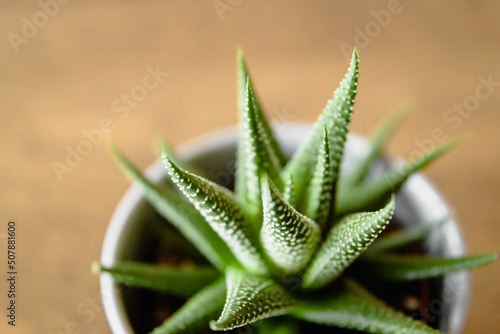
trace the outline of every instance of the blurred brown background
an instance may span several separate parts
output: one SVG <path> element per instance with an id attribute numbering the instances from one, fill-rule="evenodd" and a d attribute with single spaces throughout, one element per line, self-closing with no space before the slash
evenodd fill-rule
<path id="1" fill-rule="evenodd" d="M 86 139 L 85 134 L 104 125 L 111 136 L 142 169 L 155 159 L 152 146 L 157 138 L 166 138 L 175 145 L 201 133 L 236 123 L 235 52 L 237 45 L 243 47 L 259 93 L 272 120 L 313 122 L 348 68 L 345 52 L 357 43 L 361 61 L 361 79 L 352 130 L 368 136 L 375 122 L 403 100 L 413 104 L 415 112 L 391 143 L 389 152 L 406 158 L 424 145 L 436 145 L 435 130 L 449 138 L 467 133 L 472 139 L 425 171 L 454 207 L 466 237 L 470 252 L 498 252 L 500 231 L 500 154 L 499 147 L 500 101 L 500 24 L 499 2 L 451 1 L 273 1 L 91 1 L 0 1 L 0 248 L 0 278 L 6 270 L 5 235 L 9 219 L 18 222 L 18 313 L 16 329 L 6 326 L 6 279 L 0 280 L 0 333 L 65 333 L 72 322 L 81 333 L 109 333 L 103 311 L 90 305 L 99 293 L 99 279 L 90 273 L 90 263 L 98 258 L 107 224 L 116 204 L 129 185 L 99 140 L 91 147 L 77 146 Z M 473 290 L 466 333 L 497 333 L 500 326 L 499 263 L 473 272 Z M 57 174 L 53 165 L 65 163 L 68 151 L 79 148 L 89 154 Z M 148 90 L 138 88 L 150 71 L 162 71 L 156 83 L 148 81 Z M 134 92 L 136 97 L 127 103 L 122 97 Z"/>

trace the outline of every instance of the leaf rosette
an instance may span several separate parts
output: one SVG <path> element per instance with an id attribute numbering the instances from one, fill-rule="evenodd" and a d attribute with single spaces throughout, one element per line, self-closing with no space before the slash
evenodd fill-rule
<path id="1" fill-rule="evenodd" d="M 368 154 L 350 171 L 340 170 L 358 86 L 359 68 L 358 54 L 355 49 L 347 74 L 312 128 L 310 136 L 290 158 L 285 155 L 275 137 L 256 94 L 241 51 L 238 52 L 239 114 L 240 122 L 234 192 L 193 172 L 193 168 L 180 161 L 168 146 L 163 149 L 162 158 L 171 181 L 162 187 L 149 182 L 114 145 L 111 150 L 127 175 L 143 187 L 145 196 L 154 208 L 178 231 L 182 235 L 169 238 L 179 246 L 177 251 L 203 258 L 209 263 L 188 268 L 130 262 L 117 263 L 113 268 L 100 267 L 101 271 L 112 275 L 118 283 L 157 291 L 185 299 L 185 304 L 154 330 L 155 334 L 191 333 L 227 330 L 248 326 L 259 333 L 298 333 L 300 323 L 305 322 L 375 333 L 438 333 L 438 331 L 392 308 L 366 289 L 355 274 L 361 272 L 364 280 L 397 281 L 435 277 L 484 265 L 497 259 L 496 254 L 478 255 L 452 259 L 400 255 L 397 250 L 424 238 L 432 229 L 427 225 L 422 228 L 399 231 L 377 239 L 392 219 L 398 190 L 411 175 L 456 146 L 459 140 L 452 140 L 398 169 L 388 171 L 376 180 L 365 180 L 372 163 L 381 156 L 383 146 L 402 119 L 403 112 L 396 113 L 386 120 L 374 136 Z M 177 241 L 185 238 L 190 244 L 183 245 Z M 355 262 L 357 270 L 348 270 Z"/>

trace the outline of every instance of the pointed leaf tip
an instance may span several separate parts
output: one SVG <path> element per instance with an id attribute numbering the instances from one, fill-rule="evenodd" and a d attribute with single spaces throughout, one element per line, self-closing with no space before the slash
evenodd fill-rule
<path id="1" fill-rule="evenodd" d="M 307 189 L 310 182 L 310 176 L 313 172 L 317 159 L 319 149 L 323 142 L 324 132 L 324 124 L 328 129 L 334 189 L 336 189 L 339 172 L 352 113 L 354 108 L 355 98 L 357 91 L 359 72 L 359 63 L 356 54 L 354 54 L 349 68 L 343 80 L 333 94 L 333 99 L 329 100 L 318 120 L 314 125 L 312 132 L 308 139 L 303 142 L 283 171 L 284 175 L 291 173 L 295 182 L 297 198 L 306 198 Z M 299 203 L 299 211 L 304 212 L 303 208 L 306 203 Z"/>
<path id="2" fill-rule="evenodd" d="M 229 268 L 226 273 L 226 279 L 227 291 L 226 302 L 222 313 L 218 320 L 209 322 L 212 330 L 227 330 L 243 326 L 258 320 L 287 313 L 297 302 L 285 289 L 271 279 L 255 276 L 235 269 Z"/>
<path id="3" fill-rule="evenodd" d="M 383 230 L 389 222 L 393 214 L 395 207 L 395 197 L 393 194 L 391 199 L 387 205 L 378 211 L 372 212 L 362 212 L 344 217 L 341 221 L 330 230 L 326 240 L 317 252 L 315 257 L 306 272 L 302 284 L 303 288 L 308 289 L 318 289 L 328 284 L 340 276 L 343 272 L 376 238 Z"/>
<path id="4" fill-rule="evenodd" d="M 347 176 L 342 178 L 339 185 L 340 192 L 344 193 L 355 187 L 362 183 L 364 180 L 375 160 L 380 157 L 383 149 L 388 140 L 392 136 L 399 126 L 407 117 L 409 113 L 408 106 L 400 105 L 392 112 L 380 123 L 372 136 L 369 149 L 367 153 L 354 167 Z"/>
<path id="5" fill-rule="evenodd" d="M 387 200 L 391 193 L 397 192 L 405 182 L 412 174 L 428 165 L 436 159 L 453 149 L 463 141 L 459 138 L 454 138 L 429 151 L 422 154 L 405 165 L 393 168 L 386 172 L 379 178 L 373 181 L 363 183 L 356 187 L 352 187 L 351 189 L 341 188 L 341 192 L 338 198 L 335 214 L 340 217 L 347 214 L 364 210 L 372 210 L 378 207 Z"/>
<path id="6" fill-rule="evenodd" d="M 245 83 L 244 98 L 240 103 L 240 125 L 238 149 L 237 153 L 236 178 L 235 192 L 238 203 L 243 206 L 250 218 L 254 231 L 258 233 L 262 220 L 262 207 L 260 189 L 260 175 L 267 173 L 274 182 L 281 188 L 279 175 L 285 160 L 284 156 L 261 109 L 260 105 L 254 93 L 251 80 L 248 78 Z M 240 81 L 240 87 L 244 83 Z"/>
<path id="7" fill-rule="evenodd" d="M 266 176 L 261 179 L 262 199 L 264 210 L 264 220 L 260 235 L 261 237 L 261 243 L 269 258 L 276 266 L 285 272 L 290 273 L 298 272 L 307 265 L 315 251 L 319 242 L 320 236 L 320 230 L 317 224 L 309 218 L 299 213 L 283 199 L 274 185 Z"/>
<path id="8" fill-rule="evenodd" d="M 483 266 L 497 260 L 498 254 L 472 255 L 456 258 L 441 258 L 417 256 L 411 256 L 388 254 L 383 256 L 368 256 L 363 259 L 363 273 L 371 276 L 375 279 L 389 281 L 407 281 L 428 278 L 438 277 L 453 273 Z"/>
<path id="9" fill-rule="evenodd" d="M 241 47 L 237 47 L 236 51 L 237 59 L 242 59 L 244 56 L 243 48 Z"/>
<path id="10" fill-rule="evenodd" d="M 161 148 L 161 159 L 165 167 L 169 173 L 170 175 L 170 170 L 175 171 L 177 166 L 175 165 L 174 164 L 170 158 L 166 149 L 163 145 Z"/>
<path id="11" fill-rule="evenodd" d="M 142 187 L 145 196 L 149 203 L 154 207 L 156 211 L 179 230 L 212 264 L 219 269 L 223 269 L 227 265 L 235 263 L 236 259 L 226 245 L 211 228 L 203 217 L 197 211 L 193 209 L 192 205 L 183 199 L 179 193 L 172 188 L 162 187 L 152 183 L 143 176 L 140 172 L 121 152 L 118 148 L 113 147 L 112 152 L 116 160 L 127 176 Z M 165 161 L 170 160 L 166 156 Z"/>
<path id="12" fill-rule="evenodd" d="M 100 267 L 100 271 L 109 273 L 117 283 L 123 284 L 132 287 L 137 287 L 171 294 L 176 296 L 185 297 L 189 297 L 205 286 L 209 284 L 219 277 L 220 273 L 211 267 L 202 267 L 184 268 L 161 266 L 154 264 L 126 261 L 122 261 L 109 268 Z"/>
<path id="13" fill-rule="evenodd" d="M 189 334 L 203 332 L 209 329 L 208 322 L 218 316 L 223 308 L 225 300 L 226 288 L 224 279 L 218 279 L 218 280 L 199 291 L 195 294 L 168 319 L 161 325 L 153 330 L 150 334 Z"/>
<path id="14" fill-rule="evenodd" d="M 262 274 L 268 272 L 263 260 L 256 246 L 257 241 L 243 211 L 234 199 L 234 194 L 224 187 L 197 175 L 188 172 L 183 170 L 177 166 L 167 157 L 163 160 L 173 182 L 185 196 L 194 206 L 199 213 L 203 216 L 210 226 L 226 244 L 241 264 L 251 272 L 261 273 Z"/>
<path id="15" fill-rule="evenodd" d="M 111 139 L 107 139 L 105 142 L 105 144 L 108 149 L 108 150 L 112 152 L 116 150 L 116 145 Z"/>
<path id="16" fill-rule="evenodd" d="M 378 238 L 375 241 L 367 250 L 363 255 L 368 255 L 383 252 L 393 251 L 393 250 L 402 248 L 423 239 L 432 231 L 442 226 L 446 222 L 448 221 L 449 217 L 447 217 L 442 219 L 424 223 L 399 230 L 394 231 Z"/>
<path id="17" fill-rule="evenodd" d="M 91 270 L 92 274 L 97 275 L 99 275 L 101 273 L 102 269 L 102 267 L 99 261 L 93 261 L 91 265 Z"/>
<path id="18" fill-rule="evenodd" d="M 324 135 L 323 142 L 319 149 L 317 156 L 317 161 L 313 171 L 312 178 L 308 190 L 306 214 L 322 228 L 325 226 L 333 212 L 333 203 L 335 203 L 335 193 L 334 189 L 335 185 L 335 173 L 330 154 L 330 146 L 328 130 L 325 124 L 324 127 Z"/>

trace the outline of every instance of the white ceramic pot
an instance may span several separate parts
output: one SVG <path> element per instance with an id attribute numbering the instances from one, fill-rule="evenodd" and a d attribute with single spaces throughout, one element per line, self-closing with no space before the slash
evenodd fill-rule
<path id="1" fill-rule="evenodd" d="M 408 179 L 396 198 L 396 206 L 395 219 L 403 225 L 432 221 L 448 217 L 446 223 L 427 238 L 425 246 L 430 254 L 454 257 L 464 255 L 465 249 L 458 226 L 449 207 L 438 192 L 422 175 L 417 173 Z M 143 260 L 150 254 L 152 245 L 149 240 L 152 236 L 150 231 L 146 227 L 148 217 L 155 216 L 152 209 L 146 201 L 140 186 L 133 184 L 121 200 L 113 215 L 104 239 L 101 262 L 105 266 L 112 266 L 120 260 Z M 182 145 L 178 150 L 180 157 L 208 171 L 208 175 L 223 185 L 228 185 L 234 173 L 237 132 L 235 128 L 228 128 L 201 136 Z M 427 309 L 429 316 L 438 318 L 439 329 L 445 332 L 458 334 L 462 332 L 467 311 L 469 288 L 469 274 L 466 272 L 447 276 L 439 282 L 442 292 L 431 300 Z M 137 296 L 133 289 L 117 286 L 109 275 L 101 274 L 101 289 L 106 315 L 113 333 L 134 333 L 135 325 L 134 314 L 141 312 L 142 308 L 137 302 Z M 276 136 L 286 155 L 291 155 L 307 136 L 310 127 L 302 124 L 287 124 L 276 127 Z M 368 147 L 366 140 L 350 134 L 347 144 L 342 168 L 348 168 L 367 151 Z M 152 182 L 159 182 L 166 177 L 166 172 L 161 162 L 157 160 L 145 173 Z M 380 161 L 370 170 L 373 176 L 379 175 L 387 166 L 386 162 Z"/>

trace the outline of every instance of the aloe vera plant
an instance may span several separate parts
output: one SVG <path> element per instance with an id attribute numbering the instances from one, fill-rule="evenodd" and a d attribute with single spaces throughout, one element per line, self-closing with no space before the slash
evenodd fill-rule
<path id="1" fill-rule="evenodd" d="M 174 246 L 187 257 L 194 254 L 205 259 L 190 267 L 123 262 L 111 267 L 100 266 L 101 272 L 111 274 L 118 283 L 154 290 L 185 299 L 185 303 L 151 333 L 202 333 L 208 331 L 224 331 L 246 326 L 258 333 L 297 333 L 304 322 L 374 333 L 438 333 L 438 331 L 390 307 L 361 284 L 356 272 L 368 280 L 403 281 L 435 277 L 487 264 L 497 259 L 496 253 L 451 259 L 399 254 L 396 250 L 423 238 L 431 229 L 429 225 L 419 228 L 399 231 L 377 238 L 389 223 L 395 209 L 395 194 L 410 175 L 454 147 L 459 140 L 453 140 L 424 155 L 402 168 L 387 171 L 380 179 L 365 181 L 370 165 L 380 156 L 383 145 L 399 122 L 400 114 L 389 118 L 374 137 L 368 154 L 349 173 L 341 174 L 340 168 L 358 84 L 358 54 L 354 51 L 348 72 L 314 126 L 310 136 L 289 160 L 282 151 L 272 132 L 256 94 L 241 52 L 238 53 L 238 66 L 240 129 L 234 192 L 194 173 L 167 148 L 163 150 L 162 158 L 171 182 L 162 186 L 149 182 L 114 145 L 112 151 L 127 175 L 143 187 L 145 195 L 153 207 L 193 245 L 182 244 L 175 238 Z"/>

